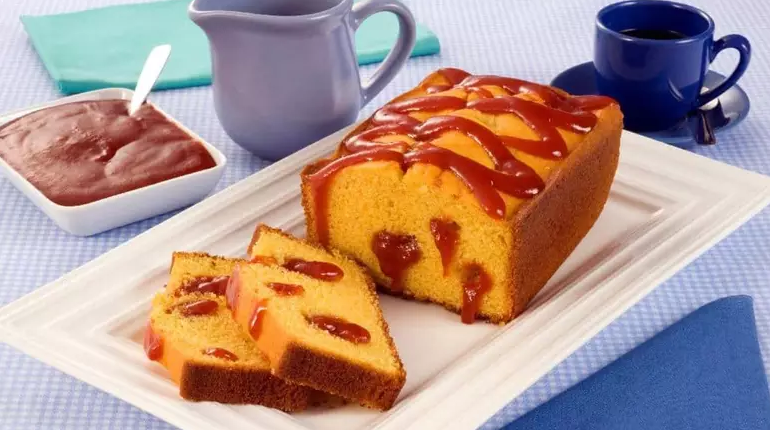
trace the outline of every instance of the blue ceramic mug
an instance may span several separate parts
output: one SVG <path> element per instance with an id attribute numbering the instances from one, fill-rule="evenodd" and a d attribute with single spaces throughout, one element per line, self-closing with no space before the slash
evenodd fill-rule
<path id="1" fill-rule="evenodd" d="M 594 62 L 598 92 L 618 100 L 625 117 L 624 122 L 627 129 L 638 131 L 651 131 L 664 130 L 675 125 L 695 109 L 715 99 L 736 83 L 747 68 L 750 58 L 750 43 L 744 36 L 730 35 L 714 40 L 714 22 L 706 13 L 692 6 L 661 0 L 633 0 L 610 5 L 600 10 L 597 16 Z M 704 79 L 710 64 L 721 50 L 734 47 L 741 55 L 736 69 L 723 83 L 701 94 Z"/>
<path id="2" fill-rule="evenodd" d="M 194 0 L 188 10 L 189 16 L 206 34 L 210 42 L 215 110 L 224 129 L 236 143 L 260 157 L 272 160 L 281 158 L 355 121 L 361 108 L 386 86 L 408 59 L 416 39 L 415 23 L 409 10 L 397 0 L 367 0 L 354 4 L 352 0 Z M 400 31 L 396 44 L 368 82 L 361 83 L 353 39 L 354 32 L 367 17 L 377 12 L 392 12 L 398 19 Z"/>

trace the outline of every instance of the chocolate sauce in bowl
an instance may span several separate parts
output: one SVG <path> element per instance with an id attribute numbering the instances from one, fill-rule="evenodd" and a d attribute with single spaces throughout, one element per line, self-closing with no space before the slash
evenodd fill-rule
<path id="1" fill-rule="evenodd" d="M 0 157 L 55 204 L 66 206 L 82 205 L 170 179 L 214 167 L 216 162 L 202 143 L 191 136 L 149 104 L 144 104 L 134 115 L 128 116 L 126 100 L 97 100 L 70 103 L 39 110 L 19 118 L 0 127 Z"/>

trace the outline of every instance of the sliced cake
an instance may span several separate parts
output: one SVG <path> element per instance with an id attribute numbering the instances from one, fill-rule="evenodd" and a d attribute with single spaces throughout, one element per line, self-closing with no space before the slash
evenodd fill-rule
<path id="1" fill-rule="evenodd" d="M 393 405 L 405 381 L 405 373 L 380 309 L 373 282 L 357 263 L 337 253 L 324 250 L 261 224 L 257 229 L 249 249 L 253 264 L 238 264 L 227 292 L 227 298 L 236 320 L 249 332 L 259 348 L 267 357 L 274 374 L 282 379 L 336 395 L 369 407 L 385 410 Z"/>
<path id="2" fill-rule="evenodd" d="M 167 368 L 171 377 L 179 387 L 181 397 L 190 400 L 258 404 L 287 411 L 298 411 L 307 407 L 312 391 L 307 387 L 288 383 L 272 375 L 269 362 L 256 345 L 235 321 L 227 307 L 224 295 L 234 266 L 242 260 L 211 256 L 206 254 L 176 252 L 173 257 L 170 278 L 165 290 L 157 294 L 153 301 L 152 309 L 144 340 L 145 351 L 150 359 L 157 361 Z"/>
<path id="3" fill-rule="evenodd" d="M 380 287 L 388 293 L 437 303 L 461 314 L 464 323 L 479 318 L 505 323 L 520 314 L 592 227 L 605 205 L 618 163 L 622 116 L 619 106 L 610 98 L 595 96 L 574 97 L 555 88 L 501 76 L 475 76 L 458 69 L 442 69 L 431 74 L 415 88 L 380 109 L 342 140 L 334 156 L 308 165 L 302 173 L 302 191 L 309 239 L 347 254 L 367 266 Z"/>

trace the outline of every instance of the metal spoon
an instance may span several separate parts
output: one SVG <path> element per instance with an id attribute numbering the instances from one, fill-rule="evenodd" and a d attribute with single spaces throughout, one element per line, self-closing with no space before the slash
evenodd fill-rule
<path id="1" fill-rule="evenodd" d="M 151 51 L 144 65 L 140 75 L 130 103 L 128 112 L 131 116 L 142 106 L 164 68 L 171 52 L 171 46 L 166 44 L 157 46 Z"/>
<path id="2" fill-rule="evenodd" d="M 716 144 L 716 137 L 714 131 L 714 127 L 722 125 L 719 120 L 723 117 L 719 98 L 718 98 L 694 110 L 690 115 L 690 127 L 696 142 L 701 145 L 712 145 Z M 704 86 L 701 90 L 701 94 L 707 92 L 708 88 Z"/>
<path id="3" fill-rule="evenodd" d="M 709 117 L 707 111 L 700 109 L 696 109 L 691 115 L 695 118 L 690 119 L 691 123 L 690 127 L 696 142 L 701 145 L 712 145 L 716 144 L 716 137 Z"/>

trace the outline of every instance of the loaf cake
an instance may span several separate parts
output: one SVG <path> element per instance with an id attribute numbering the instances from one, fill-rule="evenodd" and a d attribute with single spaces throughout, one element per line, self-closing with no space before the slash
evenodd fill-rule
<path id="1" fill-rule="evenodd" d="M 237 322 L 249 332 L 259 348 L 268 358 L 273 374 L 287 381 L 317 389 L 372 408 L 387 410 L 393 405 L 405 381 L 405 372 L 383 318 L 373 281 L 357 263 L 333 251 L 327 251 L 290 236 L 280 231 L 262 225 L 257 228 L 249 248 L 252 264 L 240 264 L 235 268 L 226 296 Z"/>
<path id="2" fill-rule="evenodd" d="M 436 303 L 461 314 L 466 324 L 478 318 L 504 323 L 519 315 L 591 228 L 604 207 L 618 163 L 622 113 L 614 100 L 598 96 L 573 97 L 552 87 L 500 76 L 474 76 L 458 69 L 442 69 L 429 75 L 415 88 L 387 104 L 343 139 L 333 156 L 308 165 L 302 172 L 302 194 L 309 239 L 347 254 L 368 267 L 380 288 L 387 293 Z"/>
<path id="3" fill-rule="evenodd" d="M 231 273 L 236 263 L 246 261 L 212 256 L 200 253 L 174 253 L 169 282 L 164 290 L 154 297 L 150 318 L 145 335 L 144 347 L 149 358 L 157 361 L 167 368 L 171 377 L 179 387 L 181 397 L 190 400 L 258 404 L 287 411 L 303 410 L 314 393 L 309 388 L 288 383 L 272 375 L 268 360 L 232 317 L 224 297 Z"/>

